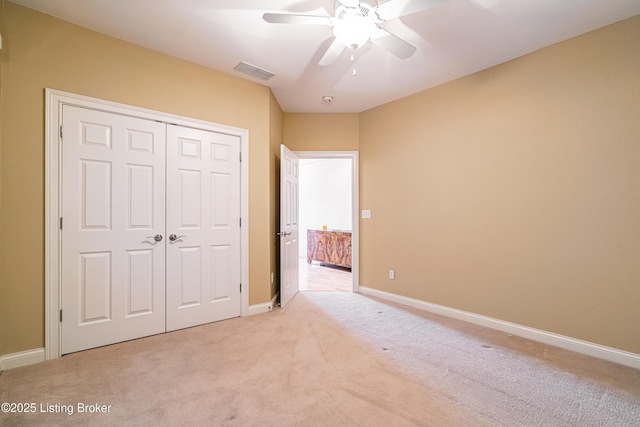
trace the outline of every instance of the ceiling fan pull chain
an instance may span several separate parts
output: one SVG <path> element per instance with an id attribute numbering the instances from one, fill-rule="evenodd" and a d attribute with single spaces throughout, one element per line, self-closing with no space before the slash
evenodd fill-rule
<path id="1" fill-rule="evenodd" d="M 354 55 L 355 51 L 355 49 L 354 49 L 351 54 L 351 56 L 350 58 L 352 63 L 353 63 L 355 59 Z M 357 73 L 356 72 L 355 66 L 353 69 L 353 74 L 352 72 L 353 77 L 356 77 Z"/>

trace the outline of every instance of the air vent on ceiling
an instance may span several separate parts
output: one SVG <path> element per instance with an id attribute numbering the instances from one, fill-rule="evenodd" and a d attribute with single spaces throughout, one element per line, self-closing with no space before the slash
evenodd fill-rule
<path id="1" fill-rule="evenodd" d="M 256 78 L 266 81 L 272 78 L 275 74 L 245 62 L 241 62 L 233 68 L 238 71 Z"/>

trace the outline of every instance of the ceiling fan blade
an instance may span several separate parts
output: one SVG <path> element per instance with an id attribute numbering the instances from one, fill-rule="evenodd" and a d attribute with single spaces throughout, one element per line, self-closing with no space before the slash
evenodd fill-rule
<path id="1" fill-rule="evenodd" d="M 437 6 L 448 0 L 392 0 L 379 5 L 376 9 L 377 16 L 384 21 L 404 16 L 424 10 Z"/>
<path id="2" fill-rule="evenodd" d="M 264 13 L 263 18 L 266 22 L 273 23 L 298 24 L 325 25 L 330 25 L 331 17 L 322 16 L 291 14 L 269 13 Z"/>
<path id="3" fill-rule="evenodd" d="M 401 59 L 406 59 L 413 55 L 416 50 L 416 47 L 394 35 L 386 30 L 381 28 L 378 28 L 375 33 L 371 36 L 370 41 L 374 44 L 384 48 L 396 56 Z"/>
<path id="4" fill-rule="evenodd" d="M 319 62 L 319 66 L 328 66 L 334 64 L 340 55 L 346 47 L 345 45 L 334 38 L 332 43 L 327 50 Z"/>

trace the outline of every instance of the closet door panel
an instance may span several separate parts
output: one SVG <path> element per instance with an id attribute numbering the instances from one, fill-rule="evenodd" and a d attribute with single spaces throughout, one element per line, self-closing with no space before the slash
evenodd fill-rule
<path id="1" fill-rule="evenodd" d="M 65 105 L 63 109 L 62 167 L 61 294 L 62 319 L 61 328 L 63 354 L 159 333 L 165 331 L 165 242 L 155 237 L 164 236 L 165 220 L 165 125 L 151 120 L 140 119 L 106 112 Z"/>
<path id="2" fill-rule="evenodd" d="M 171 237 L 167 242 L 167 330 L 174 330 L 238 316 L 241 314 L 240 285 L 240 137 L 220 133 L 177 126 L 167 126 L 167 234 Z"/>

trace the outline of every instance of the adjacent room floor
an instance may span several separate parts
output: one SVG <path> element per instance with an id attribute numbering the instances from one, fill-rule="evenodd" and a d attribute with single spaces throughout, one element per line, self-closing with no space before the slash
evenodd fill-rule
<path id="1" fill-rule="evenodd" d="M 350 269 L 316 262 L 309 264 L 305 258 L 299 258 L 299 287 L 300 291 L 320 291 L 343 292 L 353 292 L 353 286 L 352 273 Z"/>

